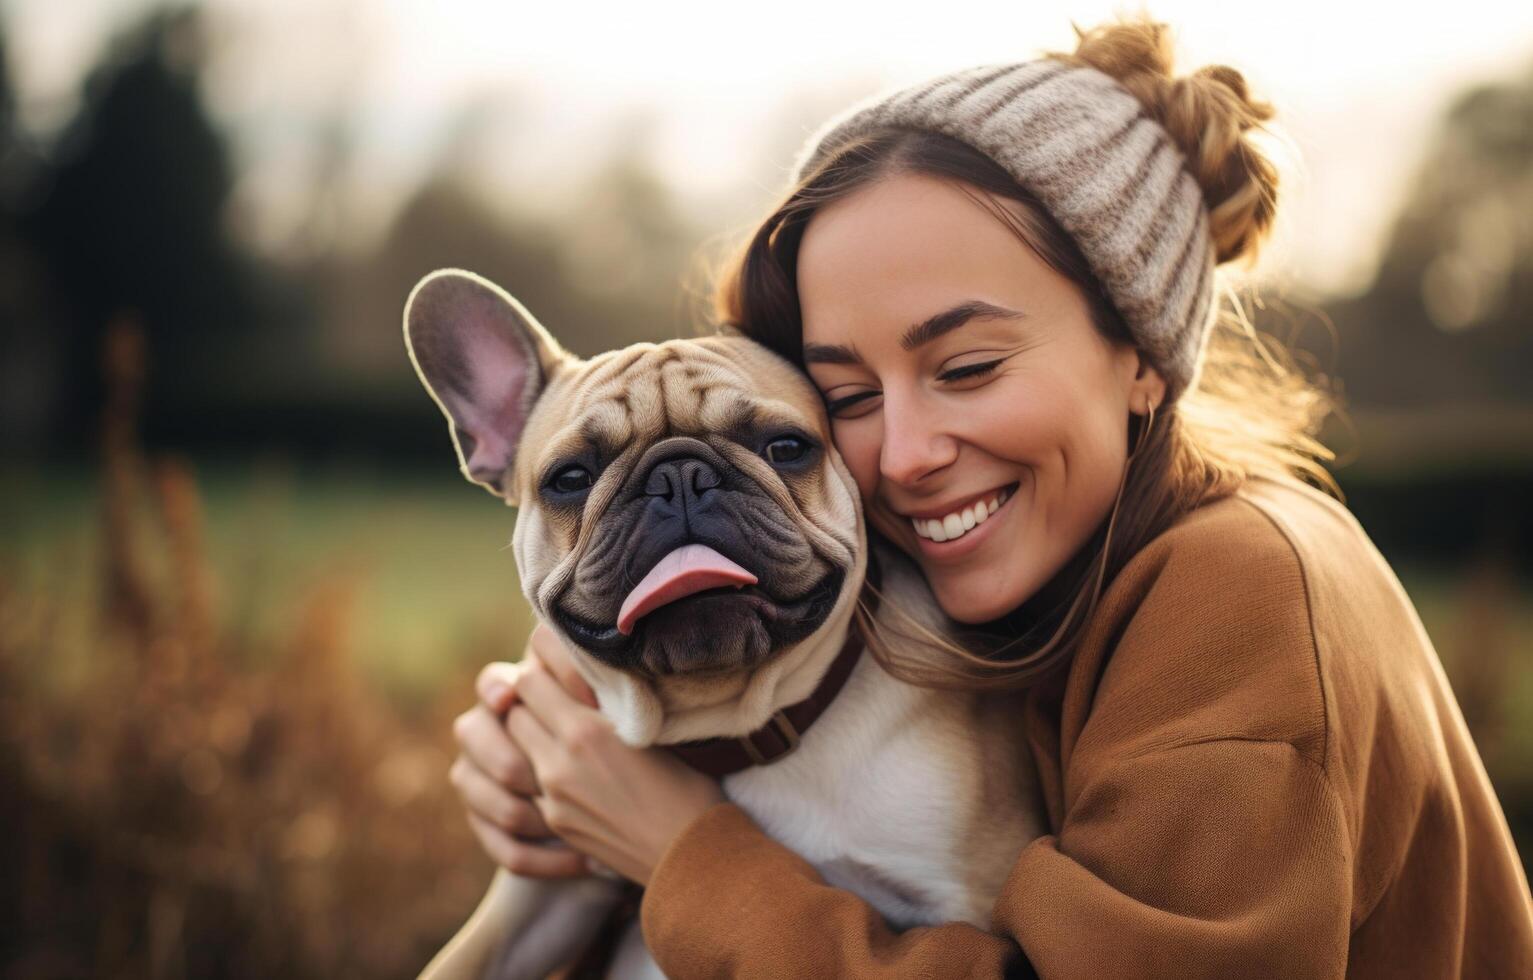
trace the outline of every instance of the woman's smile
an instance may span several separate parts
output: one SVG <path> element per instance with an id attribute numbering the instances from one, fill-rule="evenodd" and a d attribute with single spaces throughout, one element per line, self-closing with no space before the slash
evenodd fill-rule
<path id="1" fill-rule="evenodd" d="M 1019 482 L 1015 482 L 960 499 L 951 504 L 902 511 L 918 540 L 917 547 L 934 562 L 949 563 L 967 558 L 990 537 L 1012 512 L 1008 506 L 1015 495 Z"/>

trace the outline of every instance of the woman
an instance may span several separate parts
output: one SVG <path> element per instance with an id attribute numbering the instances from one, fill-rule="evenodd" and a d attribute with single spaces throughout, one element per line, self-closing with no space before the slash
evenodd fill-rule
<path id="1" fill-rule="evenodd" d="M 660 751 L 629 750 L 595 724 L 591 696 L 548 631 L 536 630 L 523 668 L 495 664 L 481 676 L 481 704 L 458 721 L 462 754 L 452 774 L 487 852 L 517 873 L 580 874 L 585 853 L 646 886 L 640 916 L 649 948 L 668 975 L 1101 976 L 1533 976 L 1533 911 L 1505 820 L 1429 642 L 1397 581 L 1347 511 L 1303 480 L 1329 485 L 1313 435 L 1331 405 L 1249 336 L 1219 335 L 1212 316 L 1213 266 L 1252 257 L 1274 220 L 1276 172 L 1251 139 L 1271 112 L 1227 66 L 1173 79 L 1165 27 L 1137 21 L 1085 31 L 1075 53 L 953 75 L 852 109 L 811 139 L 795 188 L 749 243 L 720 288 L 721 319 L 802 363 L 822 391 L 873 529 L 917 561 L 945 613 L 991 641 L 984 656 L 954 646 L 947 670 L 916 675 L 871 637 L 870 650 L 912 682 L 1016 688 L 1052 831 L 1022 850 L 985 931 L 958 922 L 894 934 L 858 896 L 827 886 L 810 865 L 768 837 L 709 780 Z M 999 495 L 1005 503 L 980 519 L 970 504 Z"/>

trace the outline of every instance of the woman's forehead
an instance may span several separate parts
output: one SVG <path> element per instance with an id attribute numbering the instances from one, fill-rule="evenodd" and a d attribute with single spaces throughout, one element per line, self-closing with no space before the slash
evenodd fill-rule
<path id="1" fill-rule="evenodd" d="M 1067 300 L 1075 286 L 1044 263 L 1011 228 L 955 181 L 909 175 L 884 179 L 822 208 L 810 219 L 799 250 L 797 276 L 805 343 L 841 341 L 873 331 L 901 331 L 966 302 L 985 302 L 1000 308 L 1031 313 Z"/>

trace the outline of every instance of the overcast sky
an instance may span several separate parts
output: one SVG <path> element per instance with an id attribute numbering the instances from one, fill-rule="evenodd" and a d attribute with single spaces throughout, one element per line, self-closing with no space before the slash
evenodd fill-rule
<path id="1" fill-rule="evenodd" d="M 1073 47 L 1070 21 L 1091 25 L 1126 7 L 1108 3 L 949 2 L 916 4 L 783 0 L 772 5 L 703 3 L 612 4 L 446 0 L 208 0 L 215 56 L 206 94 L 214 115 L 236 135 L 244 208 L 262 216 L 256 235 L 277 242 L 293 222 L 289 189 L 311 159 L 316 125 L 341 105 L 355 111 L 359 189 L 374 225 L 359 220 L 356 234 L 365 238 L 436 157 L 465 104 L 515 123 L 473 147 L 508 197 L 551 200 L 612 135 L 623 114 L 647 110 L 658 127 L 652 153 L 659 172 L 701 208 L 714 201 L 744 202 L 745 210 L 718 208 L 719 230 L 763 206 L 779 190 L 790 162 L 781 142 L 783 120 L 807 134 L 827 111 L 876 90 L 965 66 L 1029 58 L 1043 48 Z M 1223 0 L 1163 0 L 1148 9 L 1176 29 L 1181 72 L 1215 60 L 1242 69 L 1257 94 L 1273 99 L 1305 167 L 1282 205 L 1279 242 L 1265 269 L 1327 290 L 1357 288 L 1370 275 L 1379 239 L 1418 160 L 1429 125 L 1461 86 L 1533 71 L 1533 4 L 1470 0 L 1422 7 L 1332 0 L 1290 0 L 1264 9 Z M 0 0 L 25 119 L 43 128 L 66 116 L 80 78 L 112 31 L 152 6 L 145 0 Z M 788 106 L 815 106 L 815 118 L 796 119 Z"/>

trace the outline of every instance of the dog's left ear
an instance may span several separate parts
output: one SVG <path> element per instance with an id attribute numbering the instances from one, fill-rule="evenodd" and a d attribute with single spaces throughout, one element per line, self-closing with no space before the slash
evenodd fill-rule
<path id="1" fill-rule="evenodd" d="M 404 311 L 405 344 L 422 382 L 450 422 L 450 433 L 465 477 L 516 504 L 510 476 L 525 423 L 549 378 L 562 362 L 574 360 L 518 301 L 490 281 L 463 270 L 439 270 L 423 278 L 411 292 Z"/>

